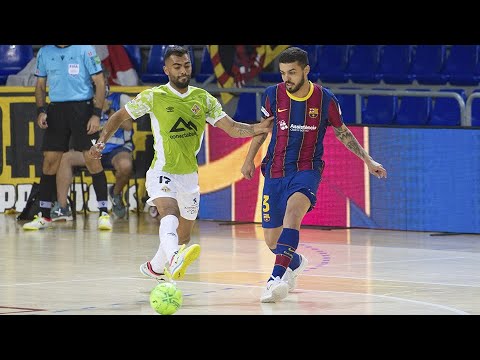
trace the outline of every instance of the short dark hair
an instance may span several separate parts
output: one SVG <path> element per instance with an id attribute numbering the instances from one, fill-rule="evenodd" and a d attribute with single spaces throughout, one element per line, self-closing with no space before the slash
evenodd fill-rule
<path id="1" fill-rule="evenodd" d="M 169 45 L 166 50 L 165 53 L 164 58 L 165 60 L 169 58 L 169 57 L 173 55 L 181 57 L 182 56 L 186 54 L 188 54 L 188 50 L 184 47 L 179 45 Z"/>
<path id="2" fill-rule="evenodd" d="M 279 63 L 291 63 L 298 62 L 302 69 L 307 65 L 309 65 L 308 57 L 308 53 L 304 50 L 298 47 L 290 47 L 286 49 L 279 55 L 278 59 Z"/>

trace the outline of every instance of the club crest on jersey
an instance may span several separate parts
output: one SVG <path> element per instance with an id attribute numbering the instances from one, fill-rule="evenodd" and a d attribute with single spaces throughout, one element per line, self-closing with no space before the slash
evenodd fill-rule
<path id="1" fill-rule="evenodd" d="M 309 109 L 308 113 L 310 118 L 317 118 L 319 114 L 319 109 L 317 108 L 309 108 Z"/>
<path id="2" fill-rule="evenodd" d="M 195 115 L 199 115 L 197 114 L 199 113 L 201 109 L 200 108 L 197 104 L 194 104 L 192 108 L 191 109 L 191 110 Z"/>

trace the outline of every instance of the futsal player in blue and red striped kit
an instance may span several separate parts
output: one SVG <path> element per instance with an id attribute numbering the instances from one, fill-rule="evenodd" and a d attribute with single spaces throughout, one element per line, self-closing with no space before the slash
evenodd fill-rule
<path id="1" fill-rule="evenodd" d="M 262 202 L 262 223 L 266 244 L 276 256 L 274 266 L 265 289 L 260 298 L 261 302 L 277 302 L 284 298 L 295 288 L 297 278 L 307 265 L 306 257 L 296 252 L 299 242 L 299 231 L 303 218 L 316 204 L 316 196 L 324 167 L 323 154 L 324 150 L 323 141 L 327 126 L 332 126 L 336 136 L 347 148 L 365 162 L 370 173 L 379 178 L 386 178 L 387 173 L 381 164 L 372 159 L 343 122 L 338 101 L 330 90 L 308 80 L 309 67 L 307 51 L 296 47 L 289 47 L 279 55 L 279 67 L 283 82 L 266 88 L 262 100 L 262 112 L 265 117 L 274 116 L 274 123 L 271 140 L 266 155 L 263 160 L 261 170 L 265 178 Z M 241 170 L 246 179 L 252 179 L 255 170 L 254 157 L 268 135 L 264 134 L 254 137 Z"/>

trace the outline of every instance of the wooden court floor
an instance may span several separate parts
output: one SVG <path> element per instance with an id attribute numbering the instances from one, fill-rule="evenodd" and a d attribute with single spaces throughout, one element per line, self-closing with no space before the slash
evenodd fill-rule
<path id="1" fill-rule="evenodd" d="M 184 280 L 176 282 L 184 294 L 183 307 L 174 315 L 422 315 L 480 315 L 480 235 L 448 235 L 431 233 L 358 229 L 323 229 L 304 227 L 301 232 L 299 250 L 310 262 L 299 279 L 297 288 L 280 303 L 263 304 L 258 300 L 274 263 L 274 256 L 264 245 L 262 230 L 260 224 L 237 224 L 209 221 L 197 221 L 191 243 L 201 244 L 201 254 L 198 260 L 190 266 Z M 113 231 L 101 232 L 96 230 L 97 213 L 92 213 L 85 219 L 80 213 L 76 221 L 56 222 L 53 228 L 34 232 L 24 232 L 14 215 L 0 214 L 0 315 L 157 315 L 149 304 L 149 294 L 157 282 L 141 275 L 138 269 L 140 264 L 152 258 L 158 246 L 158 221 L 145 213 L 131 213 L 130 219 L 115 220 Z"/>

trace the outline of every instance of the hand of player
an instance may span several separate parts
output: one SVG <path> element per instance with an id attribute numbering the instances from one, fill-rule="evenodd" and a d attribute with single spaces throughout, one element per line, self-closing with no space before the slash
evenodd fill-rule
<path id="1" fill-rule="evenodd" d="M 259 123 L 254 125 L 254 131 L 255 135 L 271 132 L 271 131 L 273 127 L 273 116 L 261 120 L 261 122 Z"/>
<path id="2" fill-rule="evenodd" d="M 99 131 L 100 129 L 100 120 L 98 116 L 92 116 L 89 120 L 87 124 L 87 134 L 90 135 L 95 133 Z"/>
<path id="3" fill-rule="evenodd" d="M 100 141 L 92 140 L 92 144 L 93 144 L 88 153 L 89 156 L 93 159 L 101 159 L 102 155 L 102 151 L 104 150 L 105 146 L 105 144 L 104 143 Z"/>
<path id="4" fill-rule="evenodd" d="M 367 162 L 367 166 L 369 170 L 370 173 L 374 175 L 378 178 L 387 178 L 387 172 L 381 164 L 373 160 L 369 161 L 371 162 Z"/>
<path id="5" fill-rule="evenodd" d="M 37 118 L 37 122 L 38 126 L 42 129 L 44 129 L 48 128 L 47 118 L 47 114 L 45 113 L 40 113 Z"/>
<path id="6" fill-rule="evenodd" d="M 244 177 L 249 180 L 252 179 L 253 176 L 255 171 L 255 166 L 253 161 L 245 161 L 241 169 L 241 172 Z"/>

